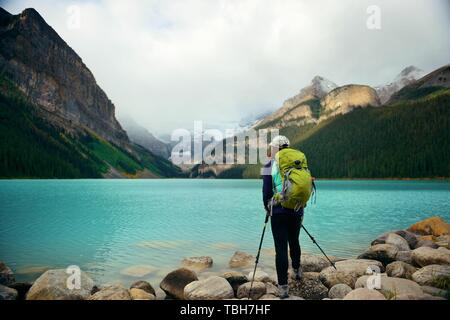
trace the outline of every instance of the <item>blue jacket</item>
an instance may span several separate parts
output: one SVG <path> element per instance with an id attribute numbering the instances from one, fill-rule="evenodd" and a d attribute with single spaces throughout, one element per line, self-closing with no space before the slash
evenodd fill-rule
<path id="1" fill-rule="evenodd" d="M 273 189 L 273 181 L 271 173 L 272 169 L 273 159 L 264 166 L 262 171 L 263 187 L 262 189 L 264 206 L 266 210 L 270 210 L 269 204 L 274 194 Z M 279 205 L 273 207 L 272 214 L 303 214 L 303 207 L 298 211 L 291 209 L 285 208 Z"/>

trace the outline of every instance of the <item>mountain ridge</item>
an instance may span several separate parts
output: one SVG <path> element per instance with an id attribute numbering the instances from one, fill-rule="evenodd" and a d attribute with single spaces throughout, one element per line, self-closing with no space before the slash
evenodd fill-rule
<path id="1" fill-rule="evenodd" d="M 21 14 L 13 15 L 0 7 L 0 125 L 2 136 L 0 143 L 1 148 L 0 177 L 19 178 L 23 177 L 44 178 L 136 178 L 177 177 L 183 176 L 180 169 L 167 160 L 132 142 L 115 116 L 115 106 L 97 83 L 94 76 L 74 50 L 64 41 L 35 9 L 24 9 Z"/>

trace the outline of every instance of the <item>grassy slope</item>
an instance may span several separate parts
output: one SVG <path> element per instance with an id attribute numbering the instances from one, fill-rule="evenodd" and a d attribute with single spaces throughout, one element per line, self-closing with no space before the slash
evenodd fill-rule
<path id="1" fill-rule="evenodd" d="M 393 105 L 380 108 L 372 108 L 358 109 L 350 113 L 330 119 L 316 126 L 294 127 L 283 128 L 280 133 L 290 137 L 293 146 L 305 152 L 308 158 L 311 170 L 316 177 L 339 178 L 399 178 L 450 177 L 450 110 L 450 90 L 444 90 L 440 89 L 414 95 L 415 100 L 403 100 Z M 259 174 L 260 165 L 250 165 L 235 169 L 231 172 L 223 172 L 218 178 L 256 178 Z"/>
<path id="2" fill-rule="evenodd" d="M 90 131 L 77 137 L 70 135 L 46 122 L 35 114 L 35 107 L 28 103 L 22 93 L 17 90 L 13 84 L 4 78 L 0 78 L 0 177 L 5 178 L 100 178 L 108 172 L 110 165 L 128 177 L 132 177 L 144 171 L 149 171 L 152 176 L 180 176 L 180 170 L 172 165 L 169 161 L 158 157 L 138 145 L 133 145 L 134 153 L 132 154 L 102 139 Z"/>

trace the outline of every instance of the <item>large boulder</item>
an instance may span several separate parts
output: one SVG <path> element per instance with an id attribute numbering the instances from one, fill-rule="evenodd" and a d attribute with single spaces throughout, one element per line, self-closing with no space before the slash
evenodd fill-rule
<path id="1" fill-rule="evenodd" d="M 426 239 L 421 239 L 420 241 L 419 239 L 414 248 L 415 249 L 422 247 L 429 247 L 435 249 L 439 248 L 439 245 L 434 242 L 434 241 Z"/>
<path id="2" fill-rule="evenodd" d="M 154 300 L 156 299 L 155 295 L 148 292 L 142 289 L 135 288 L 131 288 L 129 291 L 130 296 L 132 300 Z"/>
<path id="3" fill-rule="evenodd" d="M 386 298 L 379 292 L 375 290 L 371 290 L 366 288 L 358 288 L 348 293 L 343 299 L 344 300 L 386 300 Z"/>
<path id="4" fill-rule="evenodd" d="M 410 295 L 423 295 L 423 291 L 419 285 L 415 282 L 407 279 L 390 277 L 384 274 L 380 274 L 381 279 L 380 284 L 380 288 L 374 288 L 380 291 L 387 299 L 392 299 L 399 295 L 409 294 Z M 369 276 L 361 276 L 355 284 L 355 288 L 367 288 Z M 371 284 L 373 283 L 369 281 Z"/>
<path id="5" fill-rule="evenodd" d="M 328 267 L 331 265 L 326 259 L 319 256 L 308 254 L 302 254 L 301 259 L 301 264 L 303 272 L 319 272 Z"/>
<path id="6" fill-rule="evenodd" d="M 8 286 L 9 285 L 15 282 L 15 279 L 14 274 L 12 271 L 7 265 L 0 261 L 0 285 Z"/>
<path id="7" fill-rule="evenodd" d="M 345 284 L 337 284 L 330 288 L 330 289 L 328 293 L 328 297 L 331 299 L 343 299 L 348 293 L 352 291 L 352 288 L 349 286 Z"/>
<path id="8" fill-rule="evenodd" d="M 222 277 L 215 276 L 202 280 L 194 281 L 188 284 L 184 289 L 184 295 L 185 299 L 190 300 L 220 300 L 232 298 L 234 297 L 234 293 L 233 289 L 227 280 Z"/>
<path id="9" fill-rule="evenodd" d="M 207 256 L 202 256 L 198 257 L 194 257 L 184 258 L 182 261 L 182 266 L 186 268 L 191 269 L 195 271 L 201 271 L 212 267 L 213 263 L 213 259 L 211 257 Z"/>
<path id="10" fill-rule="evenodd" d="M 222 277 L 226 279 L 230 284 L 234 291 L 235 295 L 237 294 L 238 287 L 245 283 L 248 282 L 248 278 L 243 273 L 235 271 L 228 271 L 223 274 Z"/>
<path id="11" fill-rule="evenodd" d="M 3 285 L 0 285 L 0 300 L 17 300 L 18 296 L 18 294 L 17 290 L 7 287 Z"/>
<path id="12" fill-rule="evenodd" d="M 445 288 L 445 284 L 449 281 L 450 275 L 450 265 L 428 265 L 416 271 L 412 276 L 412 280 L 423 286 L 426 285 L 426 286 L 443 287 Z"/>
<path id="13" fill-rule="evenodd" d="M 88 298 L 90 299 L 88 300 L 131 300 L 132 298 L 129 291 L 121 285 L 111 285 L 101 289 Z"/>
<path id="14" fill-rule="evenodd" d="M 160 284 L 160 288 L 170 297 L 178 299 L 184 299 L 184 290 L 185 286 L 194 281 L 199 280 L 195 272 L 191 270 L 184 268 L 180 268 L 169 273 L 165 277 Z"/>
<path id="15" fill-rule="evenodd" d="M 450 250 L 446 249 L 447 248 L 442 247 L 435 249 L 428 247 L 421 247 L 416 249 L 412 253 L 412 259 L 414 263 L 418 265 L 423 267 L 423 266 L 435 264 L 450 265 Z"/>
<path id="16" fill-rule="evenodd" d="M 305 272 L 302 277 L 300 281 L 290 280 L 289 282 L 290 294 L 301 297 L 308 300 L 321 300 L 324 298 L 328 297 L 328 288 L 320 281 L 319 277 L 319 273 L 311 272 Z"/>
<path id="17" fill-rule="evenodd" d="M 410 250 L 409 244 L 408 243 L 404 238 L 399 235 L 395 233 L 389 233 L 386 238 L 385 243 L 386 244 L 390 244 L 395 246 L 401 251 L 405 251 Z"/>
<path id="18" fill-rule="evenodd" d="M 232 268 L 244 268 L 249 267 L 253 265 L 255 261 L 255 258 L 251 255 L 241 251 L 236 251 L 229 261 L 229 267 Z"/>
<path id="19" fill-rule="evenodd" d="M 267 273 L 259 269 L 257 269 L 255 273 L 254 281 L 264 282 L 265 283 L 269 282 L 272 283 L 276 283 L 276 281 L 270 277 Z M 247 276 L 247 278 L 251 281 L 253 278 L 253 271 L 251 271 Z"/>
<path id="20" fill-rule="evenodd" d="M 430 218 L 420 221 L 412 225 L 407 230 L 418 234 L 424 235 L 428 235 L 439 236 L 447 234 L 450 234 L 450 224 L 446 223 L 440 216 L 435 216 Z"/>
<path id="21" fill-rule="evenodd" d="M 266 285 L 262 282 L 255 282 L 257 281 L 253 282 L 253 286 L 251 292 L 251 296 L 250 296 L 252 300 L 256 300 L 266 294 Z M 244 298 L 248 298 L 249 293 L 251 285 L 251 282 L 248 282 L 243 284 L 238 288 L 237 297 L 237 298 L 241 299 Z"/>
<path id="22" fill-rule="evenodd" d="M 79 289 L 67 285 L 73 275 L 66 273 L 66 269 L 53 269 L 47 271 L 36 280 L 28 292 L 26 298 L 28 300 L 83 300 L 89 298 L 94 287 L 94 282 L 85 272 L 81 271 L 79 284 L 81 285 Z"/>
<path id="23" fill-rule="evenodd" d="M 387 232 L 381 235 L 371 243 L 371 245 L 382 244 L 386 243 L 386 238 L 387 240 L 388 235 L 393 233 L 398 235 L 407 241 L 409 248 L 411 249 L 415 248 L 416 244 L 418 240 L 416 235 L 413 233 L 409 231 L 403 230 L 397 230 L 395 231 Z"/>
<path id="24" fill-rule="evenodd" d="M 374 245 L 367 249 L 365 252 L 358 256 L 358 259 L 363 259 L 376 260 L 381 262 L 386 265 L 394 261 L 399 250 L 395 245 L 384 243 L 386 244 L 380 244 Z"/>
<path id="25" fill-rule="evenodd" d="M 412 274 L 416 272 L 417 270 L 416 268 L 411 265 L 401 261 L 395 261 L 386 266 L 386 272 L 388 276 L 393 277 L 403 278 L 410 279 L 412 278 Z"/>
<path id="26" fill-rule="evenodd" d="M 398 251 L 396 256 L 395 259 L 397 261 L 401 261 L 406 263 L 411 264 L 413 263 L 412 258 L 412 251 L 410 250 L 406 250 L 408 251 Z"/>
<path id="27" fill-rule="evenodd" d="M 266 294 L 270 295 L 279 296 L 279 290 L 277 286 L 274 284 L 269 282 L 264 284 L 266 284 Z"/>
<path id="28" fill-rule="evenodd" d="M 326 287 L 330 288 L 335 285 L 340 283 L 344 283 L 353 288 L 357 279 L 361 276 L 374 269 L 378 269 L 380 272 L 384 271 L 384 267 L 380 261 L 364 259 L 348 259 L 350 260 L 339 261 L 335 263 L 337 270 L 332 267 L 328 267 L 321 271 L 319 277 L 322 282 Z"/>
<path id="29" fill-rule="evenodd" d="M 143 280 L 135 282 L 130 286 L 130 290 L 134 288 L 143 290 L 150 294 L 156 296 L 155 290 L 154 289 L 151 285 L 151 284 L 146 281 L 141 281 Z"/>
<path id="30" fill-rule="evenodd" d="M 436 239 L 435 243 L 440 247 L 444 247 L 448 249 L 450 249 L 450 235 L 446 234 L 448 235 L 442 235 L 436 238 Z"/>

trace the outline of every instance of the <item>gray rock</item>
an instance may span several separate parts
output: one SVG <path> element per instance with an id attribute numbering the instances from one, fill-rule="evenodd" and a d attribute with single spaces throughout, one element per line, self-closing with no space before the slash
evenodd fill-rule
<path id="1" fill-rule="evenodd" d="M 17 300 L 18 296 L 18 294 L 17 290 L 7 287 L 3 285 L 0 285 L 0 300 Z"/>
<path id="2" fill-rule="evenodd" d="M 376 290 L 372 290 L 365 288 L 358 288 L 354 290 L 353 290 L 346 295 L 343 299 L 344 300 L 386 300 L 386 298 L 381 293 Z"/>
<path id="3" fill-rule="evenodd" d="M 80 285 L 80 289 L 72 289 L 66 284 L 72 275 L 66 273 L 66 269 L 54 269 L 47 271 L 36 280 L 28 292 L 26 298 L 28 300 L 83 300 L 89 297 L 94 286 L 94 282 L 85 272 L 81 271 Z"/>
<path id="4" fill-rule="evenodd" d="M 184 299 L 184 290 L 185 286 L 194 281 L 199 280 L 195 272 L 191 270 L 184 268 L 180 268 L 169 273 L 165 277 L 160 284 L 160 288 L 170 297 L 178 299 Z"/>
<path id="5" fill-rule="evenodd" d="M 392 233 L 396 234 L 400 236 L 407 241 L 409 248 L 410 249 L 414 249 L 416 245 L 418 240 L 416 235 L 413 233 L 409 231 L 405 230 L 395 230 L 397 231 L 393 231 L 385 233 L 380 236 L 371 243 L 371 245 L 382 244 L 386 243 L 386 239 L 388 235 Z"/>
<path id="6" fill-rule="evenodd" d="M 352 288 L 345 284 L 337 284 L 330 288 L 330 289 L 328 293 L 329 298 L 332 299 L 343 299 L 348 293 L 352 291 Z"/>
<path id="7" fill-rule="evenodd" d="M 441 287 L 450 276 L 450 266 L 446 265 L 428 265 L 416 271 L 412 276 L 412 280 L 423 286 L 425 285 L 428 286 Z"/>
<path id="8" fill-rule="evenodd" d="M 292 295 L 290 294 L 288 298 L 282 299 L 283 300 L 306 300 L 303 298 L 298 296 Z"/>
<path id="9" fill-rule="evenodd" d="M 440 246 L 434 242 L 430 240 L 418 240 L 418 241 L 415 247 L 414 248 L 416 249 L 422 247 L 428 247 L 436 249 Z"/>
<path id="10" fill-rule="evenodd" d="M 194 270 L 195 271 L 201 271 L 212 267 L 213 263 L 213 259 L 211 257 L 207 256 L 202 256 L 200 257 L 191 257 L 183 259 L 182 262 L 183 267 Z"/>
<path id="11" fill-rule="evenodd" d="M 409 244 L 408 243 L 404 238 L 399 235 L 395 233 L 389 233 L 386 238 L 385 243 L 393 245 L 397 247 L 399 251 L 406 251 L 410 250 Z"/>
<path id="12" fill-rule="evenodd" d="M 0 285 L 8 286 L 9 285 L 15 282 L 15 279 L 14 274 L 12 271 L 7 265 L 0 261 Z"/>
<path id="13" fill-rule="evenodd" d="M 330 266 L 331 265 L 326 259 L 319 256 L 308 254 L 302 254 L 301 259 L 301 264 L 303 272 L 319 272 L 321 271 L 325 268 Z"/>
<path id="14" fill-rule="evenodd" d="M 379 291 L 388 299 L 393 299 L 397 296 L 406 294 L 415 295 L 423 295 L 423 291 L 419 285 L 413 281 L 407 279 L 390 277 L 386 276 L 386 274 L 381 274 L 380 288 L 374 288 Z M 368 282 L 368 276 L 361 276 L 357 281 L 354 288 L 367 288 Z"/>
<path id="15" fill-rule="evenodd" d="M 248 278 L 243 273 L 235 271 L 227 271 L 229 272 L 225 272 L 222 276 L 224 278 L 229 282 L 233 289 L 235 296 L 237 293 L 238 287 L 247 282 L 248 282 Z"/>
<path id="16" fill-rule="evenodd" d="M 155 295 L 148 292 L 142 289 L 136 288 L 131 288 L 129 291 L 130 296 L 132 300 L 154 300 L 156 299 Z"/>
<path id="17" fill-rule="evenodd" d="M 268 282 L 267 284 L 266 282 L 266 294 L 268 294 L 273 295 L 278 297 L 279 295 L 279 290 L 277 286 L 272 283 Z"/>
<path id="18" fill-rule="evenodd" d="M 395 259 L 395 260 L 400 261 L 402 261 L 409 264 L 413 264 L 412 257 L 412 251 L 410 250 L 406 251 L 398 251 L 396 256 Z"/>
<path id="19" fill-rule="evenodd" d="M 346 284 L 352 288 L 354 288 L 355 283 L 358 278 L 359 277 L 367 273 L 368 269 L 374 268 L 378 268 L 382 272 L 384 271 L 384 267 L 381 262 L 375 260 L 359 259 L 350 259 L 347 260 L 336 262 L 336 266 L 337 270 L 332 267 L 328 267 L 321 271 L 319 277 L 322 282 L 326 287 L 330 288 L 335 285 L 342 283 Z"/>
<path id="20" fill-rule="evenodd" d="M 218 300 L 234 298 L 234 293 L 233 289 L 227 280 L 222 277 L 214 276 L 203 280 L 194 281 L 185 286 L 184 291 L 184 295 L 185 299 L 190 300 Z"/>
<path id="21" fill-rule="evenodd" d="M 399 250 L 398 249 L 395 245 L 389 244 L 376 244 L 378 245 L 374 245 L 369 248 L 362 254 L 358 256 L 358 259 L 367 259 L 376 260 L 381 262 L 385 265 L 386 265 L 394 261 Z"/>
<path id="22" fill-rule="evenodd" d="M 280 300 L 280 298 L 274 295 L 270 294 L 266 294 L 262 296 L 258 299 L 261 300 Z"/>
<path id="23" fill-rule="evenodd" d="M 328 297 L 328 288 L 320 281 L 319 277 L 319 273 L 309 272 L 304 272 L 303 276 L 300 281 L 292 280 L 289 281 L 289 289 L 290 294 L 294 295 L 299 296 L 307 300 L 320 300 L 324 298 Z"/>
<path id="24" fill-rule="evenodd" d="M 155 296 L 156 296 L 155 290 L 154 289 L 151 285 L 151 284 L 146 281 L 136 281 L 138 282 L 134 282 L 130 287 L 130 289 L 132 289 L 134 288 L 143 290 Z"/>
<path id="25" fill-rule="evenodd" d="M 266 272 L 257 269 L 255 273 L 254 281 L 257 281 L 266 283 L 268 282 L 272 283 L 276 283 L 276 281 L 269 276 Z M 253 276 L 253 271 L 251 271 L 247 276 L 247 277 L 251 282 L 251 280 Z"/>
<path id="26" fill-rule="evenodd" d="M 412 278 L 412 274 L 416 272 L 417 270 L 416 268 L 411 265 L 401 261 L 395 261 L 386 266 L 386 272 L 388 276 L 393 277 L 403 278 L 410 279 Z"/>
<path id="27" fill-rule="evenodd" d="M 414 263 L 420 266 L 432 265 L 435 264 L 450 265 L 450 250 L 446 249 L 447 248 L 442 247 L 435 249 L 428 247 L 420 247 L 412 251 L 412 259 Z"/>
<path id="28" fill-rule="evenodd" d="M 128 290 L 121 285 L 112 285 L 103 288 L 89 297 L 89 300 L 132 300 L 129 290 Z"/>
<path id="29" fill-rule="evenodd" d="M 257 282 L 255 281 L 252 288 L 251 293 L 251 298 L 252 300 L 256 300 L 266 294 L 266 285 L 262 282 Z M 248 298 L 249 293 L 251 284 L 251 282 L 246 282 L 248 283 L 243 284 L 238 288 L 237 297 L 237 298 L 241 299 L 244 298 Z"/>
<path id="30" fill-rule="evenodd" d="M 436 238 L 436 242 L 434 243 L 440 247 L 444 247 L 448 249 L 450 249 L 450 234 L 445 234 L 447 235 L 442 235 Z"/>
<path id="31" fill-rule="evenodd" d="M 251 255 L 244 252 L 238 251 L 236 251 L 229 261 L 229 267 L 232 268 L 244 268 L 249 267 L 253 265 L 255 261 L 255 258 Z"/>

